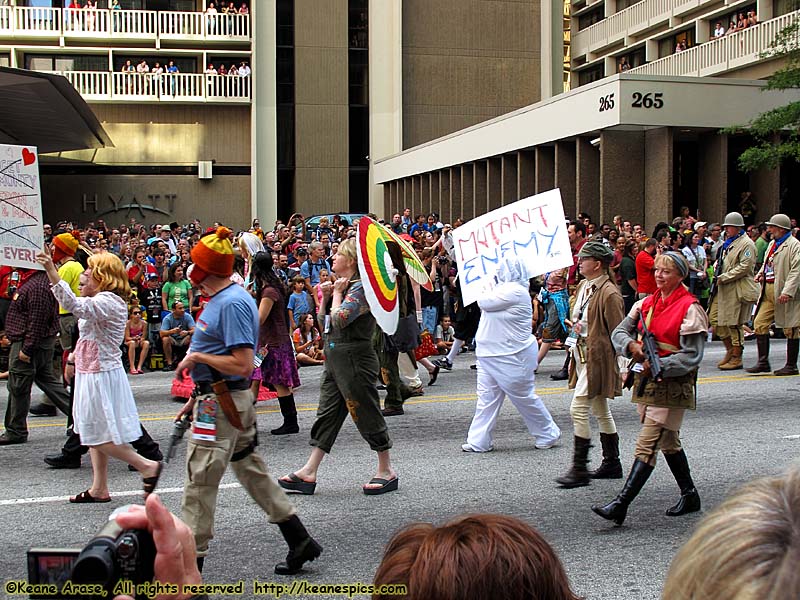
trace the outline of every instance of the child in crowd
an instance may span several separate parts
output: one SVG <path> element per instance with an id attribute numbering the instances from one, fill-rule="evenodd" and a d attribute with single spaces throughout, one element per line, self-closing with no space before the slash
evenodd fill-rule
<path id="1" fill-rule="evenodd" d="M 287 308 L 289 317 L 289 324 L 292 330 L 299 326 L 295 321 L 295 315 L 308 314 L 311 312 L 309 295 L 305 290 L 305 281 L 303 277 L 297 276 L 290 281 L 294 292 L 290 296 L 287 304 Z"/>
<path id="2" fill-rule="evenodd" d="M 305 312 L 297 316 L 298 327 L 293 331 L 293 342 L 298 366 L 323 365 L 324 357 L 323 351 L 319 348 L 320 335 L 314 326 L 314 316 Z"/>
<path id="3" fill-rule="evenodd" d="M 445 315 L 441 320 L 439 325 L 436 328 L 434 339 L 435 344 L 440 354 L 445 355 L 449 352 L 452 347 L 454 338 L 454 329 L 451 324 L 451 320 L 449 316 Z"/>
<path id="4" fill-rule="evenodd" d="M 325 269 L 320 269 L 320 279 L 318 284 L 314 288 L 317 300 L 316 304 L 316 308 L 317 314 L 322 304 L 323 297 L 321 285 L 327 281 L 331 282 L 331 283 L 335 282 L 336 277 L 332 273 Z"/>
<path id="5" fill-rule="evenodd" d="M 159 332 L 161 327 L 162 315 L 162 296 L 157 273 L 151 273 L 147 275 L 145 287 L 139 291 L 138 295 L 141 306 L 144 308 L 148 325 L 148 333 L 147 338 L 153 343 L 159 339 Z"/>

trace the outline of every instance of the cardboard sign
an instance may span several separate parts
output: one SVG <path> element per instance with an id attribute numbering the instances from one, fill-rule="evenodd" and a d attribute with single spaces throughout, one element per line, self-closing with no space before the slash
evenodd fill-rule
<path id="1" fill-rule="evenodd" d="M 35 260 L 36 255 L 43 247 L 44 241 L 38 157 L 36 148 L 10 145 L 0 145 L 0 264 L 16 267 L 43 269 Z"/>
<path id="2" fill-rule="evenodd" d="M 555 189 L 523 199 L 472 219 L 452 232 L 464 306 L 468 305 L 480 298 L 484 290 L 491 289 L 500 258 L 510 255 L 521 256 L 527 268 L 529 276 L 533 277 L 550 271 L 567 267 L 573 264 L 560 190 Z"/>

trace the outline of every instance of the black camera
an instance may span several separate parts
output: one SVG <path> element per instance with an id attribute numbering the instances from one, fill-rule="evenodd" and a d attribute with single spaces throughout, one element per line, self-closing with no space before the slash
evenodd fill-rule
<path id="1" fill-rule="evenodd" d="M 89 542 L 83 550 L 69 549 L 30 549 L 27 554 L 29 591 L 31 598 L 67 599 L 78 598 L 88 599 L 111 598 L 120 593 L 143 599 L 148 597 L 143 593 L 137 593 L 137 587 L 152 581 L 154 574 L 155 547 L 151 534 L 145 530 L 123 530 L 113 517 L 121 509 L 117 509 L 106 524 Z"/>
<path id="2" fill-rule="evenodd" d="M 437 256 L 437 261 L 441 264 L 448 262 L 448 258 L 445 256 Z"/>

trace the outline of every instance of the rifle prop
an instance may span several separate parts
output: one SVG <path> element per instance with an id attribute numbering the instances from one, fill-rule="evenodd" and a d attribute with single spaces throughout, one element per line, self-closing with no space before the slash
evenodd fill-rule
<path id="1" fill-rule="evenodd" d="M 165 461 L 168 462 L 175 456 L 178 445 L 183 438 L 186 431 L 191 426 L 191 414 L 185 414 L 178 420 L 174 422 L 173 430 L 170 436 Z"/>
<path id="2" fill-rule="evenodd" d="M 663 369 L 658 352 L 658 346 L 653 334 L 648 328 L 643 317 L 640 321 L 642 325 L 642 350 L 650 364 L 650 377 L 642 377 L 639 385 L 637 389 L 637 396 L 641 396 L 649 379 L 660 383 L 663 379 Z M 632 388 L 635 374 L 634 367 L 637 363 L 631 359 L 628 368 L 628 373 L 623 386 L 626 390 Z"/>

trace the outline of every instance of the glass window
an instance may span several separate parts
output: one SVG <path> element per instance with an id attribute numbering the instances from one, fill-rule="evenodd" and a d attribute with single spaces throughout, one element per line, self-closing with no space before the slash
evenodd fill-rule
<path id="1" fill-rule="evenodd" d="M 691 28 L 680 32 L 668 38 L 663 39 L 659 41 L 659 57 L 665 57 L 688 49 L 696 45 L 695 36 L 695 29 Z"/>
<path id="2" fill-rule="evenodd" d="M 108 71 L 109 66 L 107 54 L 99 55 L 68 55 L 62 56 L 26 54 L 24 58 L 25 68 L 30 70 L 45 71 Z"/>
<path id="3" fill-rule="evenodd" d="M 617 7 L 616 5 L 617 12 L 629 7 L 643 0 L 617 0 Z"/>
<path id="4" fill-rule="evenodd" d="M 352 213 L 364 213 L 368 211 L 369 205 L 369 173 L 367 168 L 351 168 L 349 172 L 349 211 Z"/>
<path id="5" fill-rule="evenodd" d="M 369 162 L 367 158 L 369 154 L 369 109 L 365 106 L 351 106 L 349 110 L 349 147 L 350 155 L 349 162 L 351 167 L 356 166 L 368 166 Z"/>
<path id="6" fill-rule="evenodd" d="M 604 8 L 601 6 L 581 15 L 578 18 L 578 31 L 582 30 L 604 19 Z"/>
<path id="7" fill-rule="evenodd" d="M 10 58 L 9 54 L 0 54 L 0 66 L 5 67 L 9 67 L 10 65 Z"/>
<path id="8" fill-rule="evenodd" d="M 276 5 L 277 46 L 294 46 L 294 6 L 292 0 L 279 0 Z"/>
<path id="9" fill-rule="evenodd" d="M 583 70 L 578 72 L 578 85 L 581 86 L 601 79 L 605 76 L 604 71 L 604 67 L 602 64 L 597 66 Z"/>

